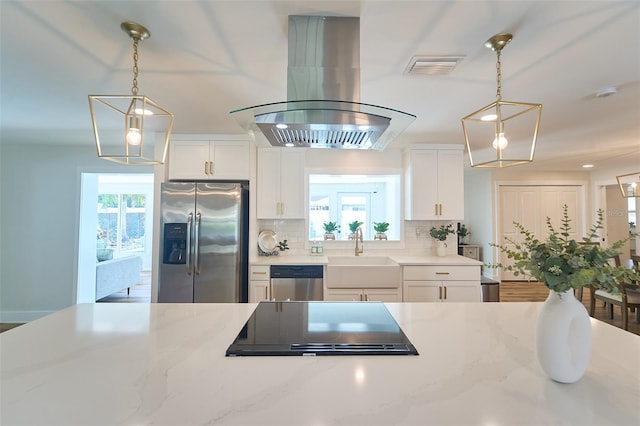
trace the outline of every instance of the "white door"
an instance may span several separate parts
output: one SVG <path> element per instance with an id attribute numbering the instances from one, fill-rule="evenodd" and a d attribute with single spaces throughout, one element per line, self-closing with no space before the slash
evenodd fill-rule
<path id="1" fill-rule="evenodd" d="M 513 249 L 513 244 L 509 243 L 507 239 L 517 242 L 521 242 L 523 238 L 516 228 L 514 222 L 520 223 L 527 229 L 537 235 L 540 235 L 540 211 L 539 192 L 537 187 L 517 186 L 504 186 L 500 188 L 500 236 L 499 243 Z M 523 276 L 516 276 L 511 272 L 503 270 L 499 272 L 502 280 L 522 280 Z M 501 252 L 499 257 L 500 263 L 507 265 L 513 262 L 507 258 L 507 255 Z"/>
<path id="2" fill-rule="evenodd" d="M 585 234 L 584 217 L 583 188 L 578 185 L 562 186 L 526 185 L 501 185 L 499 193 L 500 201 L 499 222 L 499 244 L 511 246 L 504 238 L 508 238 L 516 242 L 522 242 L 523 238 L 512 223 L 518 222 L 527 230 L 533 233 L 536 238 L 543 240 L 548 235 L 547 218 L 548 216 L 553 227 L 559 232 L 563 215 L 563 205 L 567 204 L 571 230 L 569 238 L 580 241 Z M 519 280 L 527 280 L 522 276 L 516 276 L 511 272 L 502 270 L 499 277 L 504 281 Z M 509 264 L 510 261 L 505 254 L 501 253 L 499 259 L 502 264 Z"/>

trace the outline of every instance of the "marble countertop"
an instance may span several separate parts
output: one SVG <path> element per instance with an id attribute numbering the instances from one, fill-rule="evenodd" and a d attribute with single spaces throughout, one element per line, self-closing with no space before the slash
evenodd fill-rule
<path id="1" fill-rule="evenodd" d="M 417 356 L 240 357 L 227 359 L 225 352 L 253 310 L 256 304 L 79 304 L 0 334 L 1 368 L 1 425 L 33 424 L 98 425 L 128 424 L 217 425 L 538 425 L 549 424 L 578 425 L 625 425 L 640 424 L 640 337 L 593 319 L 593 351 L 587 372 L 579 382 L 570 385 L 553 382 L 540 370 L 533 351 L 534 325 L 541 303 L 424 303 L 386 304 L 421 355 Z"/>
<path id="2" fill-rule="evenodd" d="M 385 255 L 401 265 L 456 265 L 481 266 L 483 262 L 459 255 L 449 255 L 440 257 L 431 255 L 414 255 L 390 254 Z M 262 256 L 251 259 L 250 263 L 253 265 L 273 265 L 286 264 L 297 265 L 306 264 L 310 265 L 319 264 L 327 264 L 330 256 L 324 255 L 292 256 L 286 254 L 281 256 Z M 381 255 L 370 255 L 373 257 L 377 257 Z"/>

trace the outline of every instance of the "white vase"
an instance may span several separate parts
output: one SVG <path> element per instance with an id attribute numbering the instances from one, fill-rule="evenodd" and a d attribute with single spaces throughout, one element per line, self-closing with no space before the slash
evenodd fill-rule
<path id="1" fill-rule="evenodd" d="M 440 256 L 444 256 L 446 255 L 446 251 L 447 245 L 445 241 L 438 241 L 437 244 L 437 255 Z"/>
<path id="2" fill-rule="evenodd" d="M 576 299 L 572 290 L 560 293 L 551 290 L 539 313 L 536 325 L 535 338 L 535 345 L 537 357 L 541 367 L 550 378 L 560 383 L 573 383 L 580 380 L 587 368 L 591 352 L 591 325 L 589 316 L 585 307 Z"/>

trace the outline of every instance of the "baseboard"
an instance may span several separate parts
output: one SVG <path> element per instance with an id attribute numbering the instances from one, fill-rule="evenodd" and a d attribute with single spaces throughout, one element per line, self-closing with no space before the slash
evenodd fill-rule
<path id="1" fill-rule="evenodd" d="M 0 323 L 26 323 L 43 317 L 51 314 L 56 311 L 0 311 Z"/>

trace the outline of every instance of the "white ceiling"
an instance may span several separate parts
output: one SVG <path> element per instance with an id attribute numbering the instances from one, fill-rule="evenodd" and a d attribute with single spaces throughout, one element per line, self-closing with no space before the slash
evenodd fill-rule
<path id="1" fill-rule="evenodd" d="M 293 14 L 359 16 L 361 21 L 361 102 L 380 105 L 411 113 L 418 117 L 391 146 L 401 146 L 411 143 L 464 143 L 460 118 L 496 99 L 495 53 L 482 46 L 489 37 L 500 32 L 513 32 L 514 39 L 502 54 L 503 99 L 544 104 L 535 164 L 526 166 L 542 170 L 580 170 L 585 162 L 601 167 L 640 163 L 640 1 L 400 1 L 396 0 L 290 1 L 9 1 L 1 1 L 1 110 L 3 143 L 72 143 L 93 144 L 87 94 L 129 94 L 132 80 L 132 49 L 130 39 L 119 27 L 126 19 L 146 25 L 152 36 L 140 44 L 140 91 L 175 113 L 174 133 L 243 133 L 228 112 L 243 107 L 286 100 L 287 46 L 287 16 Z M 405 68 L 413 55 L 465 55 L 465 59 L 447 76 L 404 75 Z M 612 86 L 619 88 L 616 95 L 597 99 L 594 92 Z"/>

